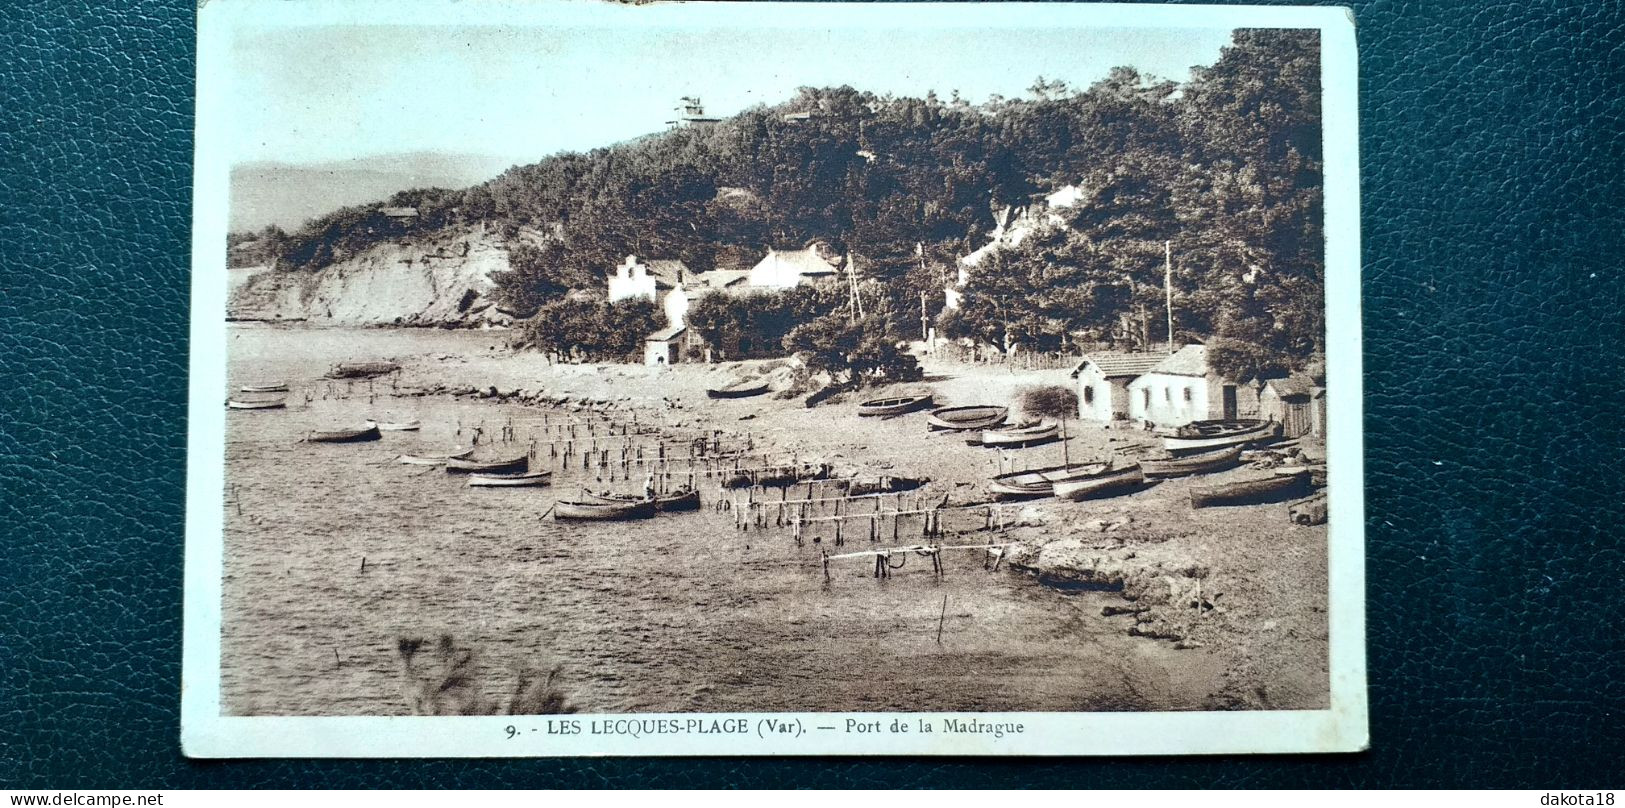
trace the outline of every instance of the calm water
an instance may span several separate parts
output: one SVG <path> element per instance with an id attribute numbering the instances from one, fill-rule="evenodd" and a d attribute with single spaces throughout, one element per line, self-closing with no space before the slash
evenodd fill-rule
<path id="1" fill-rule="evenodd" d="M 631 524 L 578 525 L 541 518 L 558 495 L 575 491 L 567 475 L 550 488 L 469 490 L 458 476 L 392 462 L 401 452 L 437 452 L 467 442 L 469 426 L 538 418 L 543 411 L 474 401 L 392 397 L 375 389 L 314 381 L 335 360 L 485 351 L 502 336 L 467 332 L 285 329 L 233 326 L 231 383 L 283 378 L 297 385 L 287 411 L 235 412 L 228 415 L 223 697 L 230 714 L 363 715 L 406 713 L 395 649 L 397 638 L 451 635 L 478 653 L 492 695 L 503 696 L 517 668 L 563 666 L 566 690 L 585 711 L 1178 709 L 1198 707 L 1215 673 L 1207 656 L 1125 636 L 1123 619 L 1099 617 L 1105 594 L 1059 594 L 1006 571 L 985 573 L 975 552 L 948 554 L 946 579 L 935 579 L 926 560 L 915 558 L 889 580 L 874 580 L 868 560 L 837 561 L 826 583 L 815 544 L 799 547 L 781 531 L 736 532 L 731 516 L 711 510 Z M 297 444 L 305 429 L 358 422 L 368 417 L 423 420 L 423 432 L 386 434 L 381 442 L 346 445 Z M 947 606 L 941 645 L 936 638 L 945 594 Z M 490 448 L 490 454 L 521 452 L 517 446 Z M 301 382 L 316 398 L 306 406 Z"/>

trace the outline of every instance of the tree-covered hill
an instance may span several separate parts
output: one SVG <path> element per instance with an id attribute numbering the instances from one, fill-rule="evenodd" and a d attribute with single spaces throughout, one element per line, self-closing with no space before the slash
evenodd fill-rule
<path id="1" fill-rule="evenodd" d="M 804 88 L 783 104 L 753 108 L 709 126 L 676 129 L 585 153 L 559 154 L 465 190 L 421 189 L 320 217 L 279 241 L 281 270 L 316 270 L 375 244 L 451 227 L 479 225 L 527 238 L 499 282 L 508 301 L 523 314 L 576 288 L 596 287 L 621 256 L 676 257 L 698 270 L 749 259 L 772 247 L 798 247 L 814 237 L 836 240 L 866 259 L 865 272 L 884 282 L 868 286 L 898 312 L 900 336 L 918 333 L 918 292 L 929 289 L 933 316 L 953 259 L 984 243 L 998 209 L 1031 205 L 1040 194 L 1071 183 L 1085 191 L 1062 227 L 1002 253 L 970 281 L 963 306 L 943 327 L 996 344 L 1058 350 L 1080 339 L 1133 341 L 1120 325 L 1143 306 L 1161 307 L 1163 242 L 1175 253 L 1176 320 L 1180 332 L 1247 345 L 1257 363 L 1300 364 L 1323 346 L 1319 46 L 1313 31 L 1239 30 L 1217 63 L 1180 85 L 1120 68 L 1089 88 L 1038 79 L 1026 97 L 971 104 L 957 97 L 895 97 L 846 88 Z M 416 206 L 415 222 L 385 216 L 382 207 Z"/>

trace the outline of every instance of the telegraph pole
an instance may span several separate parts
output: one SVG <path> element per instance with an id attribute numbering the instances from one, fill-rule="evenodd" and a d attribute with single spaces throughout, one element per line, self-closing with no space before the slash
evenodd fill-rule
<path id="1" fill-rule="evenodd" d="M 1171 273 L 1171 241 L 1165 241 L 1165 294 L 1167 318 L 1167 351 L 1172 354 L 1174 350 L 1174 340 Z"/>

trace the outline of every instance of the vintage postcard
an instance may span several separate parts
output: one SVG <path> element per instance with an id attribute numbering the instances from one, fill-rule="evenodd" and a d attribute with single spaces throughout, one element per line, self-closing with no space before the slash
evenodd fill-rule
<path id="1" fill-rule="evenodd" d="M 190 756 L 1081 755 L 1355 751 L 1366 745 L 1355 22 L 1345 9 L 984 3 L 211 2 L 200 7 L 183 744 Z"/>

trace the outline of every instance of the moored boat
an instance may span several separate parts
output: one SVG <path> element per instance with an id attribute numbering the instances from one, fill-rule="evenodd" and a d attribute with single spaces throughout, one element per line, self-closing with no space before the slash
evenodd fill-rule
<path id="1" fill-rule="evenodd" d="M 698 490 L 686 490 L 657 495 L 651 500 L 635 494 L 599 493 L 582 491 L 585 501 L 604 503 L 623 504 L 652 501 L 657 511 L 667 512 L 699 510 L 701 503 Z"/>
<path id="2" fill-rule="evenodd" d="M 314 431 L 307 434 L 305 441 L 310 442 L 333 443 L 346 443 L 365 442 L 379 440 L 381 436 L 376 423 L 372 421 L 367 421 L 361 426 L 347 429 Z"/>
<path id="3" fill-rule="evenodd" d="M 466 484 L 470 487 L 534 487 L 550 485 L 552 471 L 539 471 L 537 472 L 523 472 L 508 474 L 492 474 L 470 473 Z"/>
<path id="4" fill-rule="evenodd" d="M 1242 505 L 1259 504 L 1301 497 L 1306 493 L 1309 487 L 1309 476 L 1306 472 L 1297 474 L 1279 475 L 1272 474 L 1268 476 L 1216 485 L 1195 487 L 1190 492 L 1192 507 L 1197 508 L 1224 505 Z"/>
<path id="5" fill-rule="evenodd" d="M 246 393 L 287 393 L 289 388 L 286 383 L 278 382 L 265 382 L 245 385 L 239 388 L 239 392 Z"/>
<path id="6" fill-rule="evenodd" d="M 1057 483 L 1075 479 L 1091 477 L 1109 470 L 1110 463 L 1089 463 L 1078 465 L 1053 467 L 1010 473 L 994 477 L 988 487 L 994 498 L 1004 500 L 1034 498 L 1052 496 Z"/>
<path id="7" fill-rule="evenodd" d="M 1056 438 L 1059 433 L 1059 424 L 1050 422 L 1024 424 L 1019 426 L 985 430 L 978 436 L 968 439 L 966 444 L 1003 448 L 1017 448 L 1047 442 Z"/>
<path id="8" fill-rule="evenodd" d="M 448 460 L 457 459 L 464 459 L 474 453 L 474 446 L 443 455 L 422 455 L 404 454 L 396 458 L 400 463 L 412 465 L 436 466 L 445 464 Z"/>
<path id="9" fill-rule="evenodd" d="M 555 519 L 564 520 L 605 521 L 620 521 L 651 518 L 656 512 L 655 503 L 651 500 L 640 500 L 633 502 L 620 502 L 616 503 L 577 501 L 558 501 L 553 510 Z"/>
<path id="10" fill-rule="evenodd" d="M 1061 498 L 1076 501 L 1115 495 L 1128 492 L 1144 484 L 1145 476 L 1139 463 L 1123 468 L 1115 468 L 1093 476 L 1058 482 L 1054 485 L 1055 495 Z"/>
<path id="11" fill-rule="evenodd" d="M 483 473 L 487 474 L 520 473 L 528 471 L 529 465 L 529 454 L 523 454 L 513 458 L 485 461 L 471 460 L 463 458 L 448 458 L 445 462 L 445 468 L 448 473 Z"/>
<path id="12" fill-rule="evenodd" d="M 404 422 L 378 422 L 379 429 L 385 431 L 417 431 L 421 429 L 421 423 L 418 419 Z"/>
<path id="13" fill-rule="evenodd" d="M 1163 438 L 1164 448 L 1170 452 L 1186 452 L 1215 449 L 1273 439 L 1278 434 L 1280 426 L 1274 422 L 1254 419 L 1231 419 L 1223 420 L 1195 421 L 1180 427 L 1174 433 Z"/>
<path id="14" fill-rule="evenodd" d="M 767 392 L 768 388 L 767 380 L 762 379 L 747 379 L 721 388 L 707 389 L 707 396 L 713 399 L 725 399 L 750 397 Z"/>
<path id="15" fill-rule="evenodd" d="M 226 406 L 230 409 L 241 410 L 257 410 L 280 409 L 285 408 L 286 404 L 284 398 L 274 399 L 229 399 Z"/>
<path id="16" fill-rule="evenodd" d="M 943 430 L 967 430 L 997 427 L 1003 423 L 1008 413 L 1008 408 L 998 406 L 978 405 L 972 406 L 945 407 L 934 410 L 927 415 L 927 422 L 930 429 Z"/>
<path id="17" fill-rule="evenodd" d="M 337 363 L 330 368 L 327 374 L 328 378 L 366 378 L 389 374 L 399 371 L 401 367 L 398 363 L 383 361 L 374 361 L 370 362 L 359 362 Z"/>
<path id="18" fill-rule="evenodd" d="M 860 403 L 858 407 L 858 415 L 867 417 L 900 415 L 930 406 L 933 401 L 933 394 L 926 392 L 874 399 Z"/>
<path id="19" fill-rule="evenodd" d="M 1232 467 L 1238 463 L 1241 450 L 1240 445 L 1214 451 L 1188 455 L 1166 459 L 1142 460 L 1141 464 L 1145 476 L 1151 478 L 1169 478 L 1214 472 Z"/>

